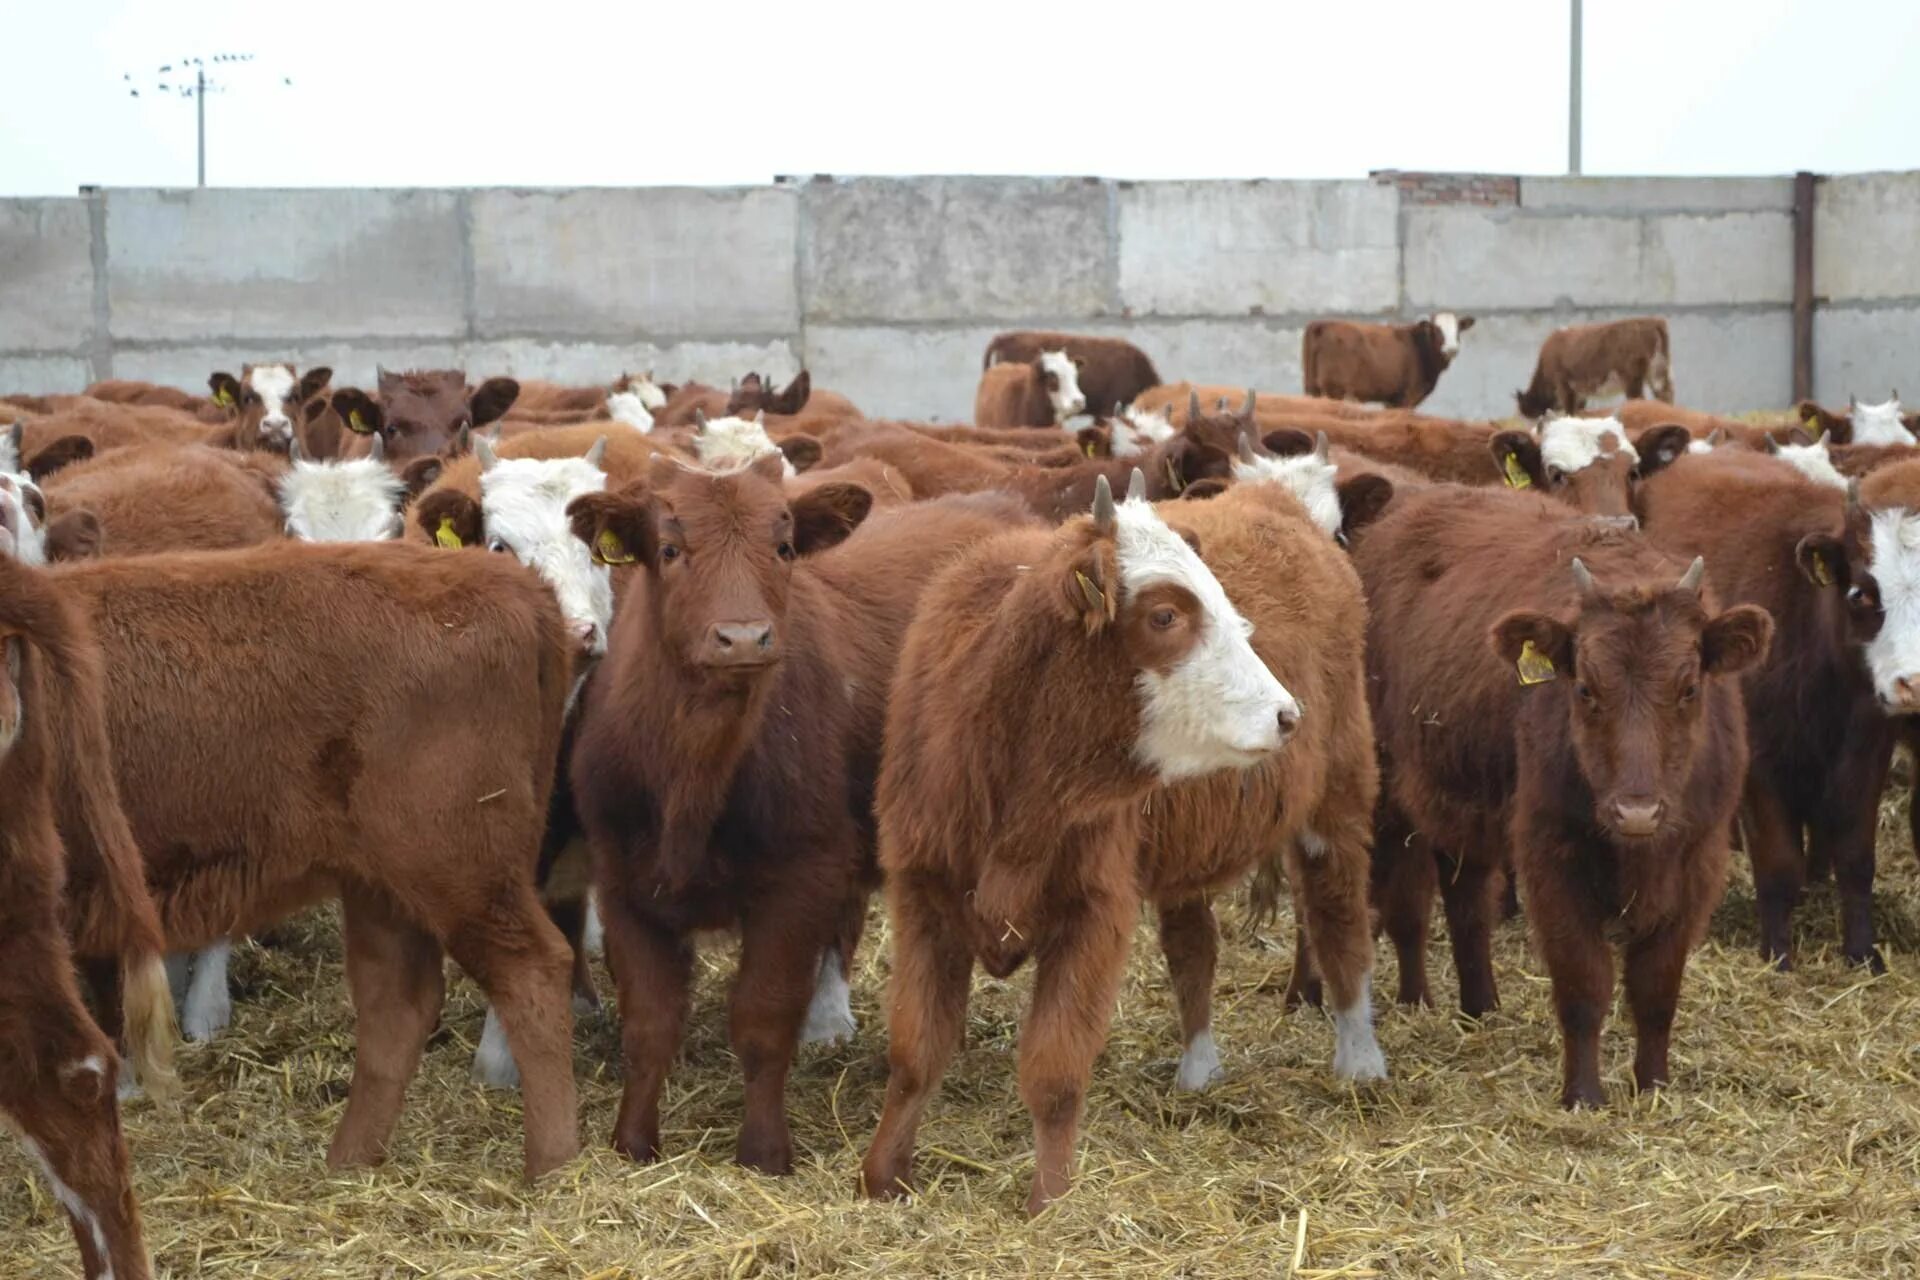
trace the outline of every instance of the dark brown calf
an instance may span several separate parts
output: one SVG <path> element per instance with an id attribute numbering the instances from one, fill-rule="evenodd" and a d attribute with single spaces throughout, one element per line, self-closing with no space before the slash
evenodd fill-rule
<path id="1" fill-rule="evenodd" d="M 826 951 L 848 966 L 873 877 L 872 796 L 886 696 L 901 636 L 926 578 L 956 548 L 1023 519 L 1015 503 L 991 495 L 899 507 L 866 521 L 871 496 L 852 485 L 825 486 L 788 498 L 776 457 L 724 474 L 696 471 L 664 457 L 654 464 L 648 487 L 580 498 L 572 506 L 576 531 L 603 562 L 638 565 L 613 629 L 608 657 L 586 687 L 572 769 L 575 801 L 593 853 L 608 959 L 617 983 L 627 1078 L 613 1145 L 636 1160 L 660 1155 L 659 1096 L 681 1039 L 690 991 L 695 930 L 737 927 L 742 937 L 741 966 L 731 999 L 730 1036 L 745 1081 L 746 1105 L 737 1151 L 741 1163 L 775 1174 L 790 1171 L 792 1151 L 784 1104 L 786 1078 Z"/>
<path id="2" fill-rule="evenodd" d="M 1317 320 L 1306 326 L 1302 341 L 1303 388 L 1308 397 L 1378 403 L 1389 407 L 1412 409 L 1427 399 L 1459 350 L 1461 335 L 1474 324 L 1474 318 L 1442 311 L 1408 325 L 1386 325 L 1333 320 Z"/>
<path id="3" fill-rule="evenodd" d="M 1104 413 L 1115 404 L 1130 404 L 1144 392 L 1161 384 L 1153 362 L 1134 344 L 1118 339 L 1044 331 L 1014 331 L 997 335 L 988 345 L 983 361 L 983 370 L 1002 363 L 1027 363 L 1048 352 L 1063 352 L 1074 362 L 1086 404 Z"/>
<path id="4" fill-rule="evenodd" d="M 391 372 L 379 370 L 376 396 L 351 387 L 333 392 L 331 406 L 349 432 L 336 455 L 349 458 L 367 456 L 373 435 L 382 437 L 387 457 L 396 467 L 418 457 L 460 454 L 472 433 L 502 417 L 514 406 L 520 385 L 512 378 L 493 378 L 470 390 L 464 373 L 456 370 Z"/>
<path id="5" fill-rule="evenodd" d="M 1529 388 L 1515 393 L 1520 415 L 1535 419 L 1554 409 L 1571 414 L 1583 409 L 1589 397 L 1621 393 L 1633 400 L 1650 391 L 1655 400 L 1673 401 L 1670 346 L 1666 321 L 1653 316 L 1558 329 L 1543 342 Z"/>

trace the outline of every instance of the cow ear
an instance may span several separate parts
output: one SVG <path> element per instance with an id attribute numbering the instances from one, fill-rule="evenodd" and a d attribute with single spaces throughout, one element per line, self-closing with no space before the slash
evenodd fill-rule
<path id="1" fill-rule="evenodd" d="M 518 382 L 511 378 L 500 377 L 487 379 L 468 397 L 472 423 L 476 427 L 496 421 L 507 413 L 519 395 L 520 388 Z"/>
<path id="2" fill-rule="evenodd" d="M 1514 667 L 1521 684 L 1536 684 L 1552 680 L 1561 675 L 1573 675 L 1573 635 L 1567 624 L 1547 614 L 1519 610 L 1502 617 L 1492 628 L 1490 639 L 1496 655 Z"/>
<path id="3" fill-rule="evenodd" d="M 1787 444 L 1798 447 L 1810 447 L 1816 443 L 1816 438 L 1804 428 L 1799 426 L 1790 427 L 1787 433 Z"/>
<path id="4" fill-rule="evenodd" d="M 827 549 L 845 540 L 865 519 L 872 506 L 872 495 L 866 488 L 854 484 L 837 483 L 821 485 L 795 497 L 789 503 L 794 522 L 793 543 L 798 552 L 804 555 Z"/>
<path id="5" fill-rule="evenodd" d="M 778 441 L 778 448 L 797 472 L 804 472 L 818 463 L 823 455 L 823 448 L 819 440 L 809 435 L 795 434 Z"/>
<path id="6" fill-rule="evenodd" d="M 1636 474 L 1641 479 L 1649 478 L 1687 453 L 1692 440 L 1692 433 L 1680 424 L 1664 424 L 1650 429 L 1642 434 L 1636 445 L 1636 451 L 1639 457 Z"/>
<path id="7" fill-rule="evenodd" d="M 54 562 L 67 562 L 93 559 L 102 553 L 104 534 L 97 516 L 90 510 L 81 509 L 63 514 L 48 523 L 44 530 L 44 541 L 47 558 Z"/>
<path id="8" fill-rule="evenodd" d="M 1464 333 L 1473 327 L 1475 323 L 1475 317 L 1468 315 L 1466 316 L 1461 316 L 1457 318 L 1457 332 Z"/>
<path id="9" fill-rule="evenodd" d="M 430 541 L 440 546 L 452 549 L 480 545 L 484 534 L 484 522 L 479 503 L 470 495 L 450 488 L 426 495 L 414 504 L 414 520 Z"/>
<path id="10" fill-rule="evenodd" d="M 768 411 L 788 415 L 799 414 L 810 398 L 810 373 L 803 368 L 784 389 L 771 399 L 768 405 Z"/>
<path id="11" fill-rule="evenodd" d="M 1490 450 L 1504 484 L 1511 489 L 1548 488 L 1548 479 L 1538 443 L 1529 433 L 1517 431 L 1502 431 L 1495 434 L 1490 441 Z"/>
<path id="12" fill-rule="evenodd" d="M 1231 486 L 1227 480 L 1215 477 L 1210 477 L 1194 482 L 1187 486 L 1180 496 L 1182 500 L 1194 501 L 1213 498 L 1226 491 Z"/>
<path id="13" fill-rule="evenodd" d="M 1111 431 L 1108 427 L 1090 426 L 1077 430 L 1074 439 L 1081 452 L 1088 457 L 1112 457 Z"/>
<path id="14" fill-rule="evenodd" d="M 298 401 L 303 404 L 317 396 L 329 385 L 332 374 L 331 368 L 326 366 L 318 366 L 308 370 L 300 379 L 297 391 Z"/>
<path id="15" fill-rule="evenodd" d="M 230 372 L 214 372 L 207 380 L 214 402 L 222 407 L 231 409 L 237 406 L 241 390 L 239 382 Z"/>
<path id="16" fill-rule="evenodd" d="M 86 436 L 71 435 L 58 438 L 36 453 L 34 457 L 26 462 L 25 469 L 30 479 L 37 484 L 67 466 L 92 458 L 95 453 L 95 442 Z"/>
<path id="17" fill-rule="evenodd" d="M 1190 436 L 1177 437 L 1164 457 L 1163 468 L 1165 475 L 1155 480 L 1165 479 L 1168 494 L 1176 495 L 1184 491 L 1187 486 L 1203 479 L 1232 477 L 1232 458 L 1226 451 Z"/>
<path id="18" fill-rule="evenodd" d="M 1390 480 L 1373 473 L 1362 473 L 1337 482 L 1336 489 L 1342 517 L 1340 532 L 1343 540 L 1349 541 L 1363 529 L 1381 516 L 1394 496 L 1394 486 Z"/>
<path id="19" fill-rule="evenodd" d="M 1095 540 L 1072 560 L 1062 579 L 1060 600 L 1066 617 L 1081 624 L 1088 635 L 1095 635 L 1112 623 L 1117 616 L 1120 584 L 1112 539 L 1103 537 Z"/>
<path id="20" fill-rule="evenodd" d="M 1735 675 L 1755 665 L 1764 658 L 1769 648 L 1773 630 L 1773 619 L 1765 609 L 1754 605 L 1741 605 L 1723 612 L 1711 620 L 1703 630 L 1701 641 L 1702 669 L 1711 675 Z"/>
<path id="21" fill-rule="evenodd" d="M 358 435 L 371 435 L 382 431 L 385 426 L 384 414 L 376 400 L 361 389 L 348 387 L 335 391 L 330 398 L 331 407 L 347 428 Z"/>
<path id="22" fill-rule="evenodd" d="M 643 487 L 636 486 L 619 492 L 593 492 L 581 495 L 568 505 L 567 514 L 573 535 L 587 546 L 596 564 L 613 566 L 640 563 L 652 566 L 658 549 L 654 508 L 651 497 Z"/>
<path id="23" fill-rule="evenodd" d="M 400 474 L 408 500 L 416 498 L 438 480 L 444 469 L 444 459 L 430 455 L 413 459 L 402 468 Z"/>
<path id="24" fill-rule="evenodd" d="M 1269 452 L 1277 457 L 1287 457 L 1311 453 L 1316 445 L 1315 439 L 1303 431 L 1291 428 L 1281 428 L 1267 433 L 1262 438 L 1262 443 Z"/>
<path id="25" fill-rule="evenodd" d="M 1840 540 L 1831 534 L 1808 534 L 1800 540 L 1795 549 L 1796 562 L 1804 576 L 1817 587 L 1838 587 L 1844 590 L 1848 583 L 1849 572 L 1844 548 Z"/>

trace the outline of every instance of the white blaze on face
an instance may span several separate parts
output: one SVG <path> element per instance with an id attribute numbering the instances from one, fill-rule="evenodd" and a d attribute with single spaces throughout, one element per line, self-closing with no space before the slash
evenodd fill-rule
<path id="1" fill-rule="evenodd" d="M 1431 318 L 1439 332 L 1442 340 L 1441 350 L 1443 355 L 1449 358 L 1456 356 L 1460 349 L 1460 335 L 1458 319 L 1454 313 L 1444 311 L 1434 314 Z"/>
<path id="2" fill-rule="evenodd" d="M 284 446 L 293 439 L 294 429 L 292 414 L 298 407 L 290 402 L 297 383 L 292 370 L 283 364 L 256 366 L 247 374 L 247 384 L 261 399 L 263 414 L 258 431 L 262 440 Z"/>
<path id="3" fill-rule="evenodd" d="M 296 461 L 279 482 L 280 500 L 288 533 L 297 539 L 314 542 L 354 542 L 383 540 L 398 537 L 404 525 L 400 511 L 405 492 L 404 483 L 379 459 L 363 458 L 343 461 Z"/>
<path id="4" fill-rule="evenodd" d="M 612 419 L 632 426 L 643 433 L 648 433 L 653 429 L 654 419 L 642 396 L 632 389 L 610 393 L 608 397 L 608 411 Z"/>
<path id="5" fill-rule="evenodd" d="M 759 418 L 751 420 L 734 415 L 711 420 L 694 437 L 695 451 L 702 466 L 710 470 L 727 471 L 743 468 L 760 457 L 769 455 L 782 456 L 784 475 L 791 479 L 797 472 L 768 434 Z"/>
<path id="6" fill-rule="evenodd" d="M 1628 440 L 1624 427 L 1616 418 L 1568 417 L 1551 417 L 1540 426 L 1538 436 L 1543 464 L 1548 470 L 1571 474 L 1589 466 L 1606 452 L 1622 452 L 1637 462 L 1639 457 Z"/>
<path id="7" fill-rule="evenodd" d="M 1343 520 L 1336 485 L 1338 477 L 1337 467 L 1330 461 L 1310 452 L 1282 457 L 1255 455 L 1251 462 L 1237 458 L 1232 466 L 1235 480 L 1242 483 L 1269 481 L 1280 484 L 1302 502 L 1313 522 L 1331 536 L 1339 532 Z"/>
<path id="8" fill-rule="evenodd" d="M 1114 457 L 1130 457 L 1142 455 L 1154 445 L 1171 438 L 1175 431 L 1171 422 L 1161 413 L 1127 407 L 1112 421 L 1111 452 Z"/>
<path id="9" fill-rule="evenodd" d="M 1881 404 L 1873 405 L 1857 402 L 1853 405 L 1851 413 L 1852 443 L 1867 445 L 1913 445 L 1917 443 L 1915 435 L 1904 424 L 1901 405 L 1896 397 Z"/>
<path id="10" fill-rule="evenodd" d="M 1783 445 L 1778 448 L 1777 457 L 1791 465 L 1812 481 L 1844 492 L 1848 487 L 1848 482 L 1831 463 L 1827 439 L 1823 438 L 1812 445 Z"/>
<path id="11" fill-rule="evenodd" d="M 1043 370 L 1053 375 L 1057 384 L 1048 394 L 1056 423 L 1064 425 L 1069 419 L 1084 412 L 1086 408 L 1085 398 L 1079 386 L 1076 366 L 1064 352 L 1048 352 L 1041 355 L 1040 362 Z"/>
<path id="12" fill-rule="evenodd" d="M 502 459 L 480 475 L 481 507 L 489 551 L 508 551 L 541 575 L 555 591 L 564 618 L 577 629 L 592 628 L 589 649 L 596 656 L 604 654 L 613 608 L 609 568 L 593 564 L 588 547 L 573 534 L 565 508 L 577 497 L 605 489 L 606 472 L 584 458 Z"/>
<path id="13" fill-rule="evenodd" d="M 1143 669 L 1135 681 L 1141 704 L 1140 736 L 1134 745 L 1134 756 L 1169 782 L 1226 768 L 1247 767 L 1282 745 L 1281 713 L 1297 721 L 1301 708 L 1248 644 L 1254 627 L 1234 608 L 1221 585 L 1189 544 L 1163 522 L 1148 502 L 1129 500 L 1117 505 L 1116 556 L 1124 596 L 1129 598 L 1154 585 L 1171 582 L 1185 588 L 1199 604 L 1198 635 L 1192 648 L 1166 673 Z"/>
<path id="14" fill-rule="evenodd" d="M 115 1274 L 106 1236 L 99 1217 L 77 1192 L 60 1178 L 38 1142 L 22 1133 L 21 1141 L 33 1162 L 37 1165 L 55 1197 L 75 1223 L 88 1230 L 97 1256 L 101 1262 L 100 1280 L 113 1280 Z"/>
<path id="15" fill-rule="evenodd" d="M 1894 508 L 1870 512 L 1869 569 L 1877 583 L 1883 618 L 1880 630 L 1866 646 L 1868 668 L 1877 693 L 1883 701 L 1911 709 L 1916 701 L 1897 686 L 1904 679 L 1920 686 L 1920 515 L 1903 508 Z"/>

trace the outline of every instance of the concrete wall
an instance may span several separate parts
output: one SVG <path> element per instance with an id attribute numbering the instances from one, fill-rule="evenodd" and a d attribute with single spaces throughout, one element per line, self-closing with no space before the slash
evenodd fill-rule
<path id="1" fill-rule="evenodd" d="M 1465 415 L 1505 415 L 1543 337 L 1556 326 L 1647 312 L 1670 317 L 1680 400 L 1710 410 L 1778 407 L 1790 399 L 1791 191 L 1790 179 L 1548 179 L 1385 174 L 1373 181 L 1121 183 L 1091 179 L 817 179 L 744 189 L 90 191 L 75 199 L 0 200 L 0 390 L 76 390 L 98 376 L 150 378 L 198 388 L 212 370 L 263 357 L 333 365 L 339 384 L 370 380 L 376 367 L 437 365 L 595 383 L 629 369 L 722 383 L 752 367 L 784 376 L 803 366 L 874 413 L 967 418 L 982 350 L 991 333 L 1014 326 L 1123 334 L 1145 347 L 1167 377 L 1298 390 L 1300 330 L 1315 316 L 1411 318 L 1443 306 L 1478 318 L 1428 408 Z M 1920 173 L 1838 177 L 1820 183 L 1816 243 L 1815 394 L 1832 401 L 1920 383 L 1912 358 L 1920 335 Z"/>

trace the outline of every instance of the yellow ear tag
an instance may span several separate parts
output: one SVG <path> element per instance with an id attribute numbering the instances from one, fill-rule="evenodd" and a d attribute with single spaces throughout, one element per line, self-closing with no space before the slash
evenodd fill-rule
<path id="1" fill-rule="evenodd" d="M 1815 419 L 1809 419 L 1803 425 L 1812 439 L 1812 443 L 1818 445 L 1824 433 L 1824 429 Z"/>
<path id="2" fill-rule="evenodd" d="M 1833 585 L 1833 578 L 1823 555 L 1816 553 L 1811 557 L 1812 575 L 1817 585 L 1821 587 L 1828 587 Z"/>
<path id="3" fill-rule="evenodd" d="M 1090 458 L 1096 456 L 1095 446 L 1090 441 L 1084 445 L 1085 454 Z"/>
<path id="4" fill-rule="evenodd" d="M 1532 482 L 1531 478 L 1518 462 L 1516 454 L 1509 452 L 1505 459 L 1505 480 L 1508 487 L 1518 490 L 1531 487 Z"/>
<path id="5" fill-rule="evenodd" d="M 461 549 L 464 544 L 458 533 L 453 529 L 453 521 L 451 517 L 442 517 L 435 534 L 435 541 L 439 546 L 449 549 Z"/>
<path id="6" fill-rule="evenodd" d="M 351 430 L 359 434 L 371 434 L 371 429 L 365 422 L 359 410 L 350 411 L 348 424 Z"/>
<path id="7" fill-rule="evenodd" d="M 1523 685 L 1531 685 L 1550 681 L 1555 678 L 1555 669 L 1550 659 L 1537 651 L 1533 641 L 1526 640 L 1516 664 L 1519 682 Z"/>
<path id="8" fill-rule="evenodd" d="M 215 391 L 213 398 L 215 403 L 223 407 L 232 407 L 233 403 L 232 395 L 224 386 Z"/>
<path id="9" fill-rule="evenodd" d="M 596 540 L 595 550 L 597 559 L 608 565 L 622 565 L 636 563 L 636 558 L 625 547 L 618 535 L 608 529 L 601 531 Z"/>

